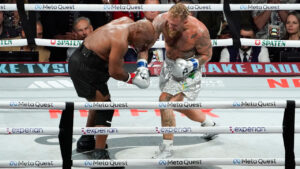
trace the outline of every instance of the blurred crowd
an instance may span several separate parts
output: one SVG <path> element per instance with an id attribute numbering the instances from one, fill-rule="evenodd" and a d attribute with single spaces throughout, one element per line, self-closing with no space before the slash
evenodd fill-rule
<path id="1" fill-rule="evenodd" d="M 125 16 L 129 17 L 136 21 L 142 19 L 147 19 L 151 21 L 161 13 L 157 11 L 135 12 L 89 12 L 85 11 L 81 12 L 72 11 L 64 12 L 46 12 L 35 12 L 36 16 L 36 38 L 70 40 L 82 40 L 96 29 L 112 20 Z M 296 11 L 274 10 L 275 11 L 265 10 L 258 10 L 254 11 L 237 11 L 232 13 L 239 18 L 240 24 L 240 37 L 244 38 L 282 40 L 299 40 L 300 32 L 300 14 Z M 274 43 L 272 47 L 258 47 L 242 46 L 238 48 L 234 46 L 226 47 L 214 47 L 211 62 L 275 62 L 300 61 L 300 52 L 299 48 L 286 47 L 283 45 L 279 48 L 275 46 L 280 44 Z M 210 33 L 211 39 L 221 39 L 232 38 L 232 33 L 229 28 L 224 12 L 220 11 L 194 11 L 190 13 L 205 24 Z M 40 3 L 81 4 L 167 4 L 173 4 L 179 2 L 189 4 L 218 4 L 223 3 L 223 0 L 44 0 L 40 2 L 35 3 Z M 63 61 L 67 61 L 75 48 L 64 48 L 36 46 L 11 47 L 0 47 L 0 52 L 5 51 L 11 51 L 38 52 L 39 62 Z M 17 11 L 0 11 L 0 40 L 15 39 L 22 39 L 26 38 L 19 16 Z M 231 0 L 231 3 L 242 4 L 289 4 L 300 3 L 300 0 Z M 154 57 L 152 61 L 163 61 L 164 57 L 164 49 L 156 49 L 152 48 L 148 54 Z M 136 61 L 137 55 L 133 49 L 129 49 L 125 57 L 125 61 L 132 62 Z M 0 3 L 16 3 L 16 0 L 2 0 Z M 164 38 L 160 36 L 160 41 Z"/>

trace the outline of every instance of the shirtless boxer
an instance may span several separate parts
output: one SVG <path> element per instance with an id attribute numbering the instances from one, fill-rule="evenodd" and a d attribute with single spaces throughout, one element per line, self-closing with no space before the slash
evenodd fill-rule
<path id="1" fill-rule="evenodd" d="M 78 96 L 86 98 L 89 101 L 101 102 L 106 101 L 110 102 L 110 96 L 107 84 L 109 77 L 135 85 L 143 89 L 148 87 L 150 83 L 149 78 L 149 72 L 147 66 L 148 49 L 155 43 L 155 36 L 154 28 L 150 22 L 146 20 L 142 20 L 135 22 L 129 18 L 125 17 L 122 17 L 107 24 L 97 29 L 86 37 L 83 43 L 72 55 L 69 62 L 69 73 L 72 80 Z M 87 123 L 87 127 L 110 127 L 114 111 L 115 110 L 90 110 L 89 113 Z M 138 53 L 137 69 L 135 72 L 131 73 L 126 72 L 123 67 L 124 61 L 123 57 L 127 51 L 130 44 Z M 97 135 L 94 150 L 92 154 L 92 159 L 109 159 L 109 155 L 105 147 L 106 145 L 107 135 Z M 88 146 L 94 142 L 92 135 L 92 139 L 85 137 L 81 138 L 82 144 Z"/>
<path id="2" fill-rule="evenodd" d="M 156 31 L 156 37 L 158 37 L 161 32 L 165 38 L 166 58 L 160 74 L 160 80 L 159 85 L 162 92 L 159 99 L 161 101 L 183 101 L 185 97 L 189 100 L 195 100 L 197 97 L 200 90 L 201 76 L 202 78 L 200 67 L 209 61 L 212 55 L 212 47 L 209 33 L 205 25 L 194 17 L 190 15 L 190 13 L 184 4 L 178 3 L 170 8 L 168 12 L 159 15 L 154 19 L 153 24 Z M 202 127 L 215 126 L 216 123 L 208 119 L 204 113 L 199 109 L 182 109 L 177 111 L 186 115 L 190 119 L 197 122 L 200 122 Z M 162 144 L 159 145 L 159 150 L 153 158 L 167 158 L 172 156 L 173 134 L 164 134 Z M 176 124 L 172 109 L 161 109 L 161 122 L 163 127 L 175 127 Z M 210 139 L 216 134 L 205 134 L 205 139 Z"/>

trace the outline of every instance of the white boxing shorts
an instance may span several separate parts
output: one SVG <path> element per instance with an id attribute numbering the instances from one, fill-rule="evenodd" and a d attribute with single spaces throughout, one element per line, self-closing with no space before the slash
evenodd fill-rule
<path id="1" fill-rule="evenodd" d="M 163 66 L 161 70 L 159 81 L 159 86 L 162 92 L 164 92 L 173 95 L 173 96 L 179 93 L 183 93 L 188 100 L 193 101 L 196 99 L 200 91 L 202 74 L 200 70 L 196 70 L 190 73 L 190 75 L 185 78 L 181 79 L 176 79 L 172 74 L 172 70 L 175 63 L 175 61 L 170 59 L 166 58 L 163 65 Z"/>

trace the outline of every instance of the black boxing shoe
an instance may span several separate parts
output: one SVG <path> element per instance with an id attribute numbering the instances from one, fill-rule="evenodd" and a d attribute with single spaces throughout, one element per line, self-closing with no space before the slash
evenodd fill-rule
<path id="1" fill-rule="evenodd" d="M 77 142 L 77 146 L 76 151 L 80 153 L 83 152 L 94 150 L 95 146 L 95 140 L 94 135 L 82 135 Z"/>
<path id="2" fill-rule="evenodd" d="M 105 149 L 95 149 L 93 153 L 92 154 L 92 159 L 103 160 L 110 160 L 109 154 L 107 150 Z M 91 168 L 94 169 L 125 169 L 125 167 L 98 167 L 96 168 Z"/>
<path id="3" fill-rule="evenodd" d="M 77 142 L 77 146 L 76 151 L 80 153 L 94 150 L 95 146 L 95 140 L 94 135 L 82 135 Z M 106 143 L 105 149 L 109 148 L 108 147 L 108 146 Z"/>
<path id="4" fill-rule="evenodd" d="M 92 159 L 98 159 L 103 160 L 110 159 L 108 151 L 105 149 L 95 149 L 92 154 Z"/>

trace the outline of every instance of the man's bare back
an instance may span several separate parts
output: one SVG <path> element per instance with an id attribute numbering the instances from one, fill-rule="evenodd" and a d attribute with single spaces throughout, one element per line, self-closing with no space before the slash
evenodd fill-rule
<path id="1" fill-rule="evenodd" d="M 110 54 L 110 50 L 113 44 L 114 43 L 119 42 L 123 42 L 122 47 L 126 49 L 128 48 L 128 39 L 127 41 L 128 35 L 128 27 L 131 23 L 135 22 L 129 18 L 125 17 L 124 17 L 117 19 L 97 29 L 89 36 L 84 40 L 84 45 L 89 49 L 93 51 L 100 57 L 104 60 L 108 60 L 109 54 Z M 126 51 L 124 50 L 123 49 L 124 53 L 122 54 L 119 55 L 125 55 Z"/>
<path id="2" fill-rule="evenodd" d="M 205 25 L 193 16 L 189 16 L 183 24 L 181 29 L 177 31 L 171 31 L 170 26 L 175 25 L 176 28 L 177 21 L 175 19 L 174 23 L 168 21 L 168 11 L 156 17 L 153 23 L 156 29 L 157 33 L 163 33 L 165 40 L 165 46 L 168 59 L 176 60 L 177 58 L 181 58 L 185 59 L 190 58 L 194 56 L 202 56 L 210 58 L 212 54 L 212 48 L 209 33 Z"/>

